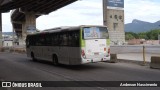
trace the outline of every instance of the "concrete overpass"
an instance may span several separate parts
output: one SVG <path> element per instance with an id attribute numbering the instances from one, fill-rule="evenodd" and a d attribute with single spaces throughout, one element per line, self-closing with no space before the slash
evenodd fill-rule
<path id="1" fill-rule="evenodd" d="M 11 10 L 13 10 L 11 14 L 11 19 L 13 27 L 13 29 L 16 33 L 19 38 L 21 38 L 18 40 L 24 42 L 26 36 L 28 32 L 27 30 L 32 29 L 36 29 L 36 18 L 44 14 L 47 14 L 51 12 L 61 8 L 67 5 L 76 1 L 78 0 L 0 0 L 0 41 L 0 47 L 2 44 L 1 45 L 2 39 L 2 23 L 1 13 L 7 12 Z"/>

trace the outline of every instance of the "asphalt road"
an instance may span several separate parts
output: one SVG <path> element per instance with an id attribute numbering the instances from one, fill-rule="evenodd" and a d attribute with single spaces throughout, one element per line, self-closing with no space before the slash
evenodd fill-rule
<path id="1" fill-rule="evenodd" d="M 34 62 L 24 54 L 8 53 L 0 53 L 0 80 L 3 81 L 160 81 L 160 70 L 154 69 L 150 69 L 149 66 L 141 66 L 136 64 L 130 63 L 108 63 L 104 62 L 96 63 L 84 64 L 86 65 L 71 66 L 61 65 L 57 66 L 53 66 L 51 62 L 42 61 Z M 154 87 L 156 88 L 146 87 L 147 88 L 134 87 L 130 88 L 126 87 L 79 87 L 66 87 L 68 88 L 63 87 L 55 88 L 57 87 L 53 88 L 0 88 L 0 90 L 83 90 L 133 90 L 160 90 L 160 88 Z"/>

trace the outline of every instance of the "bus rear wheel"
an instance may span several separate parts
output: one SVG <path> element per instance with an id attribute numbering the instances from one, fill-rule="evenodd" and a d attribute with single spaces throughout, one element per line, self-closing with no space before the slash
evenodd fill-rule
<path id="1" fill-rule="evenodd" d="M 53 64 L 57 66 L 59 63 L 58 64 L 58 59 L 57 55 L 53 55 L 52 59 L 53 57 Z"/>

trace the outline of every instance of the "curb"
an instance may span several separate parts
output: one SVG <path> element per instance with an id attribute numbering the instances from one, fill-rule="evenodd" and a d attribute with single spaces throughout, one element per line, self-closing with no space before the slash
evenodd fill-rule
<path id="1" fill-rule="evenodd" d="M 143 61 L 130 60 L 122 59 L 117 59 L 117 61 L 121 63 L 121 62 L 124 63 L 129 63 L 136 64 L 144 66 L 149 66 L 150 64 L 150 62 L 146 62 L 144 65 Z"/>

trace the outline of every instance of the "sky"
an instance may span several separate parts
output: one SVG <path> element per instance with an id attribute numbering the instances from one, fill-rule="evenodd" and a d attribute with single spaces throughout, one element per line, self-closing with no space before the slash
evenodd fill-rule
<path id="1" fill-rule="evenodd" d="M 43 15 L 36 19 L 36 25 L 37 29 L 42 30 L 56 27 L 63 26 L 69 26 L 88 25 L 103 25 L 103 15 L 102 0 L 80 0 L 78 1 L 73 3 L 69 5 L 55 11 L 47 15 Z M 136 19 L 153 23 L 160 20 L 160 0 L 124 0 L 125 21 L 125 25 L 127 23 L 131 23 L 133 19 Z M 3 32 L 10 32 L 12 31 L 12 27 L 10 17 L 10 13 L 3 13 L 2 16 L 2 21 L 3 27 L 2 25 Z"/>

